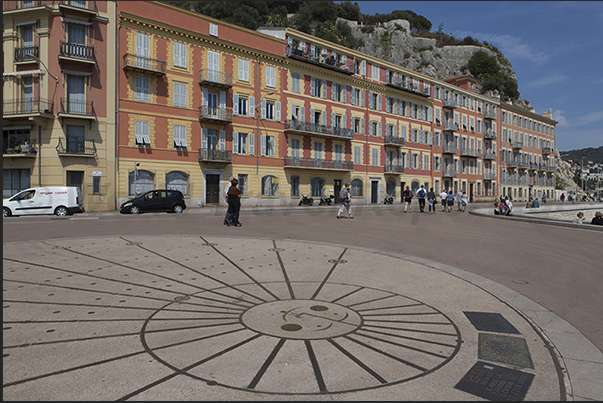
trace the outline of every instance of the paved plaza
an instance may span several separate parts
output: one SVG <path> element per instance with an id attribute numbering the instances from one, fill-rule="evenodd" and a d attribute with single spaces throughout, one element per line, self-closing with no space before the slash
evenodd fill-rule
<path id="1" fill-rule="evenodd" d="M 298 209 L 242 214 L 243 228 L 228 228 L 222 225 L 223 210 L 190 209 L 182 215 L 121 216 L 114 213 L 82 215 L 67 219 L 22 217 L 4 221 L 3 280 L 3 400 L 396 400 L 602 400 L 602 352 L 564 319 L 518 292 L 459 267 L 418 256 L 343 242 L 344 237 L 325 240 L 294 239 L 292 233 L 278 235 L 271 225 L 259 229 L 269 215 L 271 221 L 293 222 L 327 218 L 322 213 L 302 215 Z M 357 208 L 355 220 L 334 220 L 327 225 L 362 236 L 363 221 L 380 212 Z M 7 242 L 7 234 L 31 231 L 34 227 L 65 229 L 65 237 L 51 232 L 28 241 Z M 399 219 L 432 225 L 417 211 L 404 216 L 396 205 Z M 490 218 L 464 215 L 485 228 L 492 224 Z M 439 220 L 455 220 L 464 213 L 442 214 Z M 196 233 L 187 227 L 192 221 L 205 223 Z M 146 225 L 164 228 L 169 237 L 149 230 Z M 112 235 L 102 224 L 114 227 Z"/>

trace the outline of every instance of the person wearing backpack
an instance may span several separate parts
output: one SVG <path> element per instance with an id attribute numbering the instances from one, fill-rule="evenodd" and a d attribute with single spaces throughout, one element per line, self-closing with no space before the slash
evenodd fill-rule
<path id="1" fill-rule="evenodd" d="M 451 190 L 450 190 L 446 198 L 447 204 L 447 210 L 449 213 L 451 212 L 455 202 L 455 197 Z"/>
<path id="2" fill-rule="evenodd" d="M 423 213 L 424 211 L 426 199 L 426 192 L 424 188 L 424 185 L 421 185 L 419 190 L 417 191 L 417 195 L 419 204 L 420 212 Z"/>
<path id="3" fill-rule="evenodd" d="M 409 187 L 410 186 L 407 186 L 403 193 L 403 196 L 405 204 L 405 213 L 409 211 L 411 206 L 412 196 L 412 192 Z"/>
<path id="4" fill-rule="evenodd" d="M 344 188 L 340 192 L 339 196 L 340 202 L 340 207 L 337 215 L 337 219 L 341 219 L 341 214 L 346 210 L 350 219 L 353 219 L 351 207 L 351 199 L 350 184 L 345 182 Z"/>

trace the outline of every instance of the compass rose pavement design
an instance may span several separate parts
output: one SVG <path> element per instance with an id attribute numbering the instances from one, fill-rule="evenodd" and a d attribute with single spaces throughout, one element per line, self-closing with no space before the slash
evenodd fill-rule
<path id="1" fill-rule="evenodd" d="M 426 400 L 484 400 L 478 395 L 455 387 L 481 358 L 480 334 L 490 334 L 476 328 L 465 312 L 493 313 L 507 320 L 519 334 L 506 335 L 523 347 L 533 368 L 506 365 L 534 377 L 526 392 L 525 400 L 560 400 L 560 377 L 546 340 L 522 314 L 484 289 L 438 269 L 398 256 L 360 248 L 287 240 L 206 236 L 141 236 L 136 235 L 4 244 L 3 400 L 322 400 Z"/>

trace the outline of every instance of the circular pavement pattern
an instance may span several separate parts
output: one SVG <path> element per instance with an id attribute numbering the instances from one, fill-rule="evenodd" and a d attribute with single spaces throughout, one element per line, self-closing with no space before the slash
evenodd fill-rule
<path id="1" fill-rule="evenodd" d="M 199 400 L 251 400 L 274 395 L 269 399 L 328 394 L 337 401 L 353 393 L 371 392 L 362 399 L 389 400 L 402 394 L 412 401 L 428 394 L 435 400 L 481 400 L 453 387 L 477 361 L 478 333 L 462 312 L 479 311 L 500 313 L 518 329 L 528 344 L 535 368 L 523 370 L 537 374 L 527 396 L 558 400 L 558 377 L 549 352 L 526 319 L 491 294 L 455 276 L 397 256 L 338 245 L 251 238 L 188 236 L 115 236 L 4 244 L 3 308 L 4 400 Z"/>

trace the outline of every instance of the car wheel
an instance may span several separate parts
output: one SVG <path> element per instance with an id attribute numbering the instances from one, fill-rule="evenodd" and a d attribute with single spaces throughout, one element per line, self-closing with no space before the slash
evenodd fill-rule
<path id="1" fill-rule="evenodd" d="M 182 205 L 181 205 L 178 204 L 173 206 L 173 212 L 177 214 L 181 214 L 182 213 L 184 209 L 183 209 Z"/>
<path id="2" fill-rule="evenodd" d="M 63 206 L 60 206 L 56 208 L 54 213 L 55 213 L 56 216 L 63 217 L 67 215 L 68 213 L 67 208 Z"/>
<path id="3" fill-rule="evenodd" d="M 9 208 L 4 207 L 3 210 L 3 217 L 9 217 L 11 216 L 11 212 Z"/>
<path id="4" fill-rule="evenodd" d="M 141 211 L 139 206 L 133 205 L 132 207 L 131 205 L 130 212 L 132 214 L 139 214 Z"/>

